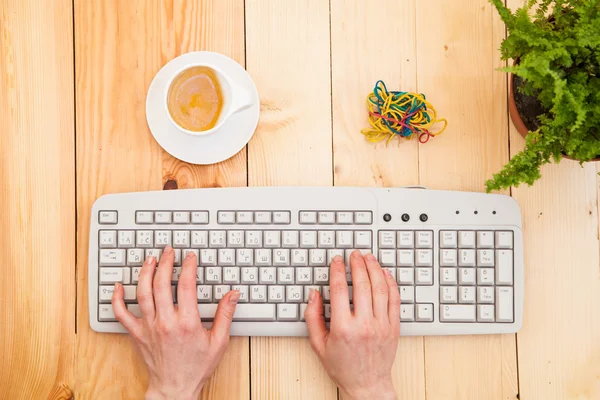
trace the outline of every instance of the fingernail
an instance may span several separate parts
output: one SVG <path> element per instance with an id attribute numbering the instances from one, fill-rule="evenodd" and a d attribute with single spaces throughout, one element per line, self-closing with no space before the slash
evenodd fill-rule
<path id="1" fill-rule="evenodd" d="M 355 250 L 351 253 L 351 257 L 362 257 L 362 255 L 359 250 Z"/>
<path id="2" fill-rule="evenodd" d="M 337 264 L 339 264 L 343 263 L 343 260 L 341 256 L 338 255 L 334 257 L 332 261 Z"/>
<path id="3" fill-rule="evenodd" d="M 186 256 L 186 259 L 191 259 L 195 254 L 192 252 L 188 252 Z"/>
<path id="4" fill-rule="evenodd" d="M 167 245 L 164 250 L 163 253 L 165 254 L 169 254 L 173 252 L 173 248 L 171 246 Z"/>
<path id="5" fill-rule="evenodd" d="M 117 282 L 116 281 L 114 288 L 115 292 L 116 291 L 121 287 L 121 283 Z"/>
<path id="6" fill-rule="evenodd" d="M 314 302 L 316 298 L 316 290 L 312 289 L 310 289 L 309 294 L 309 304 Z"/>
<path id="7" fill-rule="evenodd" d="M 370 253 L 366 255 L 365 258 L 368 261 L 376 261 L 376 259 L 373 254 Z"/>
<path id="8" fill-rule="evenodd" d="M 151 255 L 147 256 L 147 257 L 145 261 L 146 264 L 150 264 L 153 263 L 154 260 L 154 256 Z"/>
<path id="9" fill-rule="evenodd" d="M 239 300 L 240 296 L 240 292 L 236 290 L 231 292 L 233 293 L 230 295 L 229 302 L 232 304 L 237 304 Z"/>
<path id="10" fill-rule="evenodd" d="M 383 271 L 385 275 L 387 278 L 391 278 L 392 276 L 390 271 L 388 270 L 390 269 L 384 268 L 383 267 Z"/>

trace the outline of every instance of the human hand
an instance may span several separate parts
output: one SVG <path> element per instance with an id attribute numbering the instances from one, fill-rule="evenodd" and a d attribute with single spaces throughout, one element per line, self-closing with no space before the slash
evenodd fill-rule
<path id="1" fill-rule="evenodd" d="M 116 283 L 112 301 L 115 317 L 127 330 L 148 368 L 149 382 L 146 399 L 197 399 L 204 384 L 215 370 L 229 342 L 229 331 L 236 305 L 240 295 L 239 291 L 231 291 L 225 295 L 219 304 L 212 329 L 207 331 L 202 325 L 197 305 L 196 282 L 196 256 L 190 252 L 183 262 L 177 290 L 178 305 L 174 307 L 171 285 L 171 279 L 174 260 L 174 251 L 168 245 L 164 250 L 155 275 L 156 258 L 150 256 L 146 260 L 140 272 L 137 295 L 142 317 L 138 318 L 128 311 L 124 303 L 124 290 L 122 284 Z"/>
<path id="2" fill-rule="evenodd" d="M 318 291 L 311 291 L 305 317 L 308 327 L 311 345 L 330 377 L 336 384 L 345 399 L 397 399 L 390 375 L 399 339 L 400 321 L 400 297 L 397 284 L 387 269 L 383 270 L 373 255 L 369 254 L 363 257 L 359 251 L 354 251 L 350 258 L 353 285 L 354 311 L 350 311 L 348 290 L 344 261 L 339 255 L 333 259 L 330 269 L 330 293 L 331 311 L 330 332 L 326 327 L 323 315 L 323 301 Z"/>

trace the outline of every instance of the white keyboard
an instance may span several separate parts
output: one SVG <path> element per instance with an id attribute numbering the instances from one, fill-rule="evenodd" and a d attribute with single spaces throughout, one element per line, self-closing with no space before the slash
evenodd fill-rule
<path id="1" fill-rule="evenodd" d="M 310 287 L 320 290 L 325 301 L 325 318 L 330 317 L 328 264 L 335 255 L 349 256 L 354 249 L 375 254 L 383 267 L 387 267 L 398 282 L 401 295 L 401 335 L 441 335 L 509 333 L 518 331 L 522 324 L 523 296 L 523 245 L 520 210 L 512 197 L 477 193 L 408 189 L 322 187 L 280 187 L 250 188 L 244 187 L 131 193 L 107 195 L 95 201 L 92 212 L 89 248 L 89 310 L 91 327 L 98 332 L 126 332 L 115 319 L 110 301 L 115 281 L 124 284 L 127 308 L 139 317 L 140 313 L 136 300 L 136 286 L 141 266 L 147 255 L 159 256 L 166 245 L 175 247 L 175 264 L 172 276 L 174 299 L 182 260 L 189 251 L 197 255 L 197 301 L 203 324 L 209 328 L 219 300 L 232 288 L 242 292 L 231 329 L 232 336 L 306 336 L 308 332 L 303 316 Z"/>

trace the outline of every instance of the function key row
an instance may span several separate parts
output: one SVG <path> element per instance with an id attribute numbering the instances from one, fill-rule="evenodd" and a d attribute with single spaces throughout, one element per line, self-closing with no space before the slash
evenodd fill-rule
<path id="1" fill-rule="evenodd" d="M 209 224 L 209 215 L 208 211 L 136 211 L 135 218 L 136 224 Z"/>
<path id="2" fill-rule="evenodd" d="M 302 224 L 349 224 L 367 225 L 372 224 L 372 211 L 340 211 L 336 212 L 332 211 L 317 211 L 303 210 L 299 212 L 299 223 Z"/>
<path id="3" fill-rule="evenodd" d="M 218 223 L 221 224 L 278 224 L 291 224 L 291 215 L 290 211 L 218 211 Z"/>
<path id="4" fill-rule="evenodd" d="M 440 248 L 484 248 L 513 249 L 513 231 L 440 231 Z"/>

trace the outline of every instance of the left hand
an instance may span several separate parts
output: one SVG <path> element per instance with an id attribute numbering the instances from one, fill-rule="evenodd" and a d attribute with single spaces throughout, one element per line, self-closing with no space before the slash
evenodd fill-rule
<path id="1" fill-rule="evenodd" d="M 143 318 L 137 318 L 127 310 L 123 299 L 124 290 L 121 284 L 116 284 L 112 299 L 112 304 L 116 318 L 127 330 L 148 368 L 149 376 L 149 385 L 145 399 L 197 399 L 204 384 L 212 374 L 220 361 L 229 341 L 229 331 L 236 305 L 240 295 L 239 291 L 232 291 L 226 294 L 219 304 L 212 329 L 207 331 L 202 325 L 197 305 L 196 282 L 196 256 L 190 252 L 183 262 L 180 278 L 177 288 L 178 307 L 174 306 L 171 285 L 171 279 L 174 260 L 174 250 L 168 246 L 164 250 L 155 275 L 156 259 L 151 256 L 146 259 L 140 273 L 137 291 L 137 297 Z"/>

